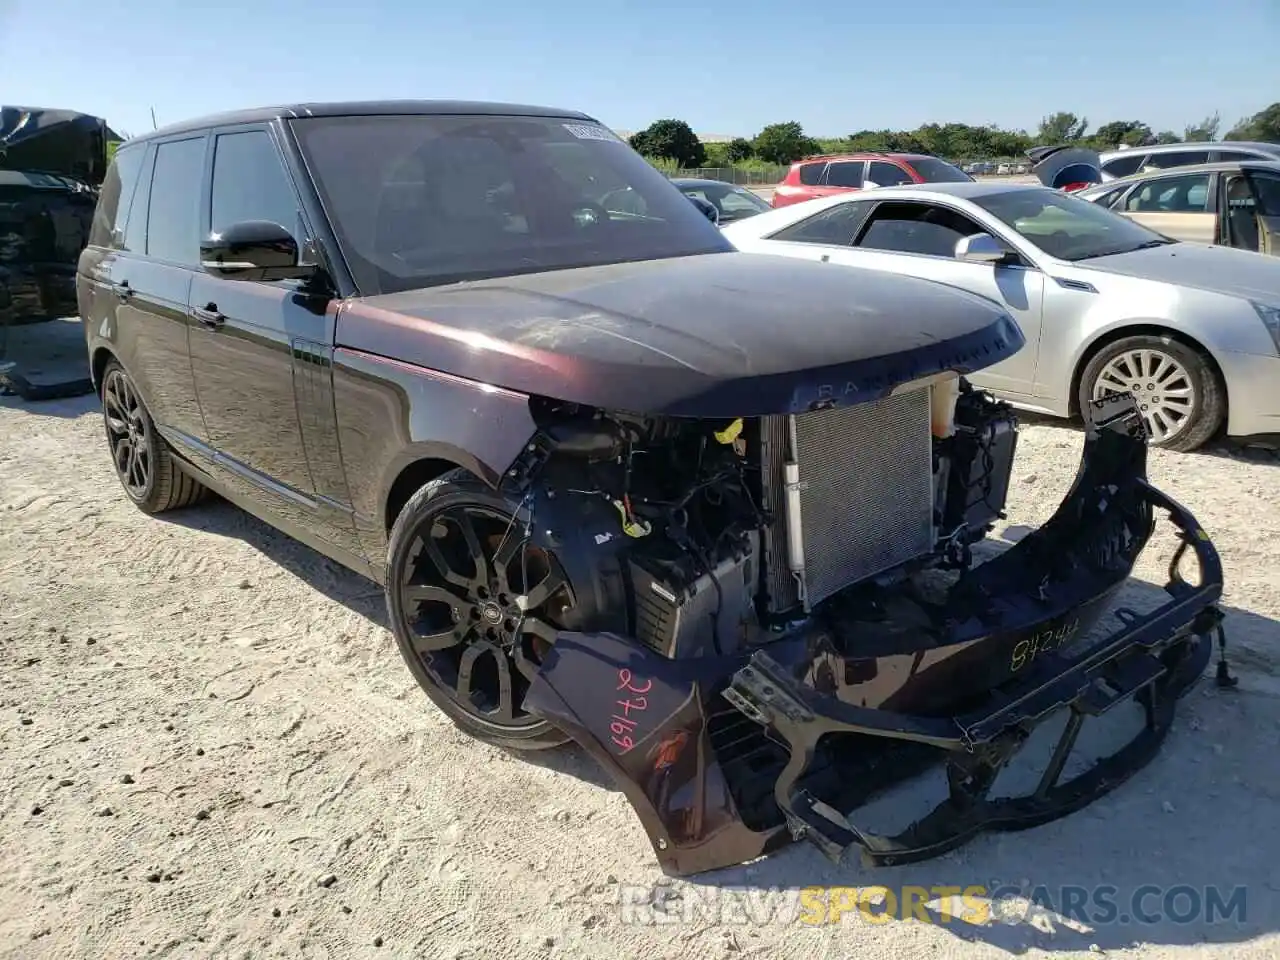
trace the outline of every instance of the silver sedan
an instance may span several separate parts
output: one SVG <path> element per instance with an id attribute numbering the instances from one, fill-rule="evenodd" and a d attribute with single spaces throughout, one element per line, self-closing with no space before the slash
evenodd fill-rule
<path id="1" fill-rule="evenodd" d="M 792 205 L 724 227 L 724 234 L 742 251 L 788 256 L 930 279 L 981 294 L 1004 305 L 1022 327 L 1027 345 L 1018 354 L 971 377 L 974 383 L 1023 408 L 1064 418 L 1079 413 L 1081 403 L 1113 393 L 1132 392 L 1144 412 L 1153 444 L 1176 450 L 1193 450 L 1220 432 L 1235 437 L 1280 434 L 1280 259 L 1233 249 L 1178 242 L 1097 205 L 1042 186 L 975 182 L 877 189 Z"/>

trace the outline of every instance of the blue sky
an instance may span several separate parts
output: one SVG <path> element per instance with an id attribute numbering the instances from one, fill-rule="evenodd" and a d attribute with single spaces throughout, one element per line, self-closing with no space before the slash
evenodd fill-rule
<path id="1" fill-rule="evenodd" d="M 1224 129 L 1280 97 L 1269 63 L 1280 40 L 1279 0 L 1218 0 L 1217 4 L 1152 0 L 1077 0 L 1052 13 L 1046 0 L 791 2 L 756 0 L 702 4 L 664 0 L 493 0 L 442 4 L 419 0 L 263 0 L 88 2 L 84 0 L 0 0 L 0 94 L 9 104 L 66 107 L 104 116 L 113 127 L 137 134 L 150 128 L 152 106 L 161 124 L 224 109 L 308 100 L 442 97 L 517 101 L 582 109 L 615 128 L 637 129 L 668 115 L 685 119 L 702 133 L 752 136 L 765 123 L 796 119 L 815 136 L 839 136 L 864 128 L 911 128 L 923 122 L 951 120 L 1034 128 L 1044 114 L 1061 109 L 1087 116 L 1092 124 L 1131 118 L 1176 131 L 1218 109 Z"/>

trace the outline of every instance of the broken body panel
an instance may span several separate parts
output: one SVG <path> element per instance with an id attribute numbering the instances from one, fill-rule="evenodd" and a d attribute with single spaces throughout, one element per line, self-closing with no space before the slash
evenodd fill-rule
<path id="1" fill-rule="evenodd" d="M 856 844 L 870 863 L 894 864 L 941 854 L 984 829 L 1019 829 L 1066 815 L 1112 789 L 1153 757 L 1169 728 L 1175 700 L 1205 671 L 1218 623 L 1223 570 L 1210 540 L 1187 511 L 1147 483 L 1145 429 L 1130 397 L 1116 397 L 1094 404 L 1077 480 L 1052 519 L 1015 545 L 960 577 L 941 604 L 925 606 L 919 628 L 877 643 L 874 624 L 842 620 L 840 610 L 824 611 L 785 636 L 735 656 L 670 660 L 617 633 L 560 636 L 525 700 L 526 708 L 563 728 L 610 772 L 636 809 L 665 872 L 681 876 L 738 864 L 803 836 L 834 857 Z M 946 768 L 951 797 L 923 820 L 892 838 L 861 831 L 846 814 L 876 793 L 941 759 Z M 1153 531 L 1156 509 L 1168 512 L 1184 543 L 1170 565 L 1166 604 L 1146 615 L 1116 609 L 1122 626 L 1098 639 L 1086 639 L 1103 618 Z M 1058 783 L 1082 722 L 1131 697 L 1143 704 L 1147 726 L 1127 746 L 1066 783 Z M 1071 719 L 1034 795 L 998 801 L 988 795 L 996 776 L 1043 721 L 1065 710 Z M 1194 587 L 1177 572 L 1186 549 L 1194 550 L 1201 571 Z"/>

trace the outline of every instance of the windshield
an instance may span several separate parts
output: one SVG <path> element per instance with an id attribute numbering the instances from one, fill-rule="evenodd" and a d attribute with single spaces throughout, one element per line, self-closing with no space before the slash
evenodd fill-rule
<path id="1" fill-rule="evenodd" d="M 1009 226 L 1024 238 L 1049 255 L 1063 260 L 1074 261 L 1106 256 L 1175 242 L 1095 203 L 1043 187 L 996 193 L 972 198 L 975 203 Z"/>
<path id="2" fill-rule="evenodd" d="M 680 190 L 687 196 L 703 199 L 711 203 L 718 209 L 720 222 L 729 222 L 772 210 L 769 204 L 756 194 L 742 187 L 726 183 L 722 184 L 702 183 L 683 183 L 678 185 Z"/>
<path id="3" fill-rule="evenodd" d="M 907 161 L 926 182 L 972 182 L 974 178 L 953 165 L 934 157 L 922 156 L 908 157 Z"/>
<path id="4" fill-rule="evenodd" d="M 732 247 L 711 222 L 662 175 L 615 135 L 595 123 L 540 117 L 387 115 L 298 119 L 291 123 L 358 289 L 365 294 L 388 293 L 465 280 L 593 265 L 730 251 Z"/>

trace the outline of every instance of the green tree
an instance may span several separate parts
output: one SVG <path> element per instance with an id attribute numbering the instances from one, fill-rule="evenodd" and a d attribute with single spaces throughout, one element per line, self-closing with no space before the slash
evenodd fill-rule
<path id="1" fill-rule="evenodd" d="M 1228 133 L 1226 139 L 1233 140 L 1245 140 L 1280 143 L 1280 102 L 1276 102 L 1242 121 Z"/>
<path id="2" fill-rule="evenodd" d="M 653 123 L 647 128 L 632 135 L 629 139 L 631 146 L 643 155 L 671 160 L 685 168 L 694 168 L 703 166 L 706 160 L 706 150 L 686 121 L 671 119 L 661 119 Z"/>
<path id="3" fill-rule="evenodd" d="M 1165 144 L 1181 142 L 1181 138 L 1177 134 L 1172 131 L 1160 131 L 1155 138 L 1155 143 L 1160 144 Z"/>
<path id="4" fill-rule="evenodd" d="M 1185 126 L 1183 140 L 1187 142 L 1209 142 L 1217 140 L 1220 127 L 1220 114 L 1216 111 L 1211 115 L 1205 118 L 1197 124 Z"/>
<path id="5" fill-rule="evenodd" d="M 1110 149 L 1122 144 L 1130 146 L 1141 146 L 1150 144 L 1154 139 L 1154 135 L 1149 125 L 1138 121 L 1113 121 L 1099 127 L 1089 138 L 1100 149 Z"/>
<path id="6" fill-rule="evenodd" d="M 1038 133 L 1038 140 L 1043 145 L 1052 145 L 1075 142 L 1082 139 L 1088 127 L 1087 119 L 1068 112 L 1057 112 L 1042 119 Z"/>
<path id="7" fill-rule="evenodd" d="M 802 125 L 798 122 L 793 121 L 767 125 L 754 137 L 753 148 L 756 155 L 767 162 L 777 164 L 788 164 L 806 155 L 817 152 L 819 148 L 816 142 L 805 134 Z"/>
<path id="8" fill-rule="evenodd" d="M 726 145 L 725 152 L 728 159 L 731 163 L 735 163 L 747 160 L 754 156 L 754 150 L 750 141 L 741 137 L 735 138 Z"/>

